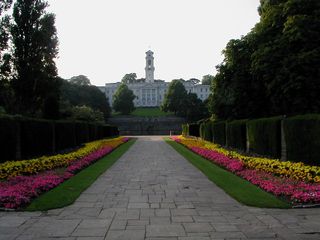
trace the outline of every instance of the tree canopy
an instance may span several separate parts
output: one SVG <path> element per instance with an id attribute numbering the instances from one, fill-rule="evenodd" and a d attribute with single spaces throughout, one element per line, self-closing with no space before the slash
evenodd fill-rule
<path id="1" fill-rule="evenodd" d="M 42 0 L 16 0 L 13 9 L 13 24 L 11 28 L 11 32 L 13 45 L 13 54 L 14 70 L 15 74 L 12 81 L 12 86 L 14 91 L 18 109 L 18 112 L 34 115 L 42 109 L 47 99 L 50 98 L 58 100 L 59 88 L 59 82 L 57 78 L 57 69 L 54 61 L 58 52 L 58 40 L 55 25 L 55 15 L 46 12 L 46 8 L 48 7 L 48 3 Z"/>
<path id="2" fill-rule="evenodd" d="M 187 118 L 188 120 L 193 121 L 198 120 L 205 117 L 208 117 L 208 110 L 205 104 L 199 99 L 195 93 L 187 93 L 185 88 L 180 79 L 176 80 L 173 80 L 169 85 L 168 89 L 161 107 L 162 110 L 166 112 L 174 112 L 176 115 Z"/>
<path id="3" fill-rule="evenodd" d="M 217 68 L 217 73 L 211 85 L 212 96 L 210 96 L 210 111 L 218 117 L 223 119 L 252 118 L 277 115 L 288 115 L 320 112 L 320 100 L 318 96 L 320 88 L 320 1 L 316 0 L 262 0 L 259 9 L 260 21 L 246 36 L 236 40 L 230 40 L 223 52 L 225 60 Z"/>
<path id="4" fill-rule="evenodd" d="M 131 73 L 127 74 L 124 74 L 126 75 L 122 78 L 121 82 L 125 84 L 135 83 L 137 78 L 137 77 L 136 73 Z"/>
<path id="5" fill-rule="evenodd" d="M 9 46 L 10 32 L 10 17 L 7 13 L 7 10 L 12 6 L 12 0 L 4 0 L 0 2 L 0 106 L 8 108 L 11 102 L 12 98 L 12 92 L 10 89 L 11 64 L 12 57 L 8 50 Z"/>
<path id="6" fill-rule="evenodd" d="M 174 80 L 170 82 L 167 92 L 166 92 L 164 100 L 162 104 L 161 109 L 166 112 L 170 111 L 175 113 L 176 115 L 183 108 L 184 100 L 187 96 L 187 92 L 184 86 L 180 80 Z"/>
<path id="7" fill-rule="evenodd" d="M 119 112 L 126 115 L 131 113 L 135 109 L 133 101 L 135 98 L 135 96 L 132 90 L 130 90 L 126 84 L 122 83 L 118 88 L 114 95 L 113 106 L 114 110 L 117 112 Z"/>
<path id="8" fill-rule="evenodd" d="M 91 85 L 90 79 L 87 76 L 83 75 L 80 75 L 76 76 L 71 77 L 71 79 L 69 81 L 70 83 L 84 86 L 88 86 Z"/>
<path id="9" fill-rule="evenodd" d="M 69 80 L 63 80 L 61 88 L 61 102 L 63 109 L 65 117 L 69 117 L 71 113 L 70 107 L 75 106 L 86 106 L 91 108 L 94 110 L 98 110 L 103 113 L 104 118 L 107 119 L 111 113 L 111 109 L 108 100 L 103 92 L 100 91 L 98 87 L 91 85 L 84 85 L 82 81 L 74 81 L 75 77 L 74 77 Z M 85 80 L 90 84 L 90 79 Z"/>

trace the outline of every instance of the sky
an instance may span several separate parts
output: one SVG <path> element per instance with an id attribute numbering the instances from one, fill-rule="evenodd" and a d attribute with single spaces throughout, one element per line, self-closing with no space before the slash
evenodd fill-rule
<path id="1" fill-rule="evenodd" d="M 179 78 L 189 79 L 194 78 L 202 79 L 202 76 L 209 74 L 214 75 L 216 71 L 215 66 L 221 63 L 223 59 L 222 51 L 230 39 L 236 39 L 248 33 L 260 19 L 257 10 L 260 0 L 89 0 L 48 0 L 50 6 L 47 11 L 56 14 L 56 25 L 59 41 L 59 56 L 56 61 L 59 76 L 66 79 L 79 75 L 86 75 L 93 85 L 102 86 L 108 83 L 121 81 L 122 77 L 128 73 L 136 73 L 139 78 L 145 77 L 145 52 L 150 49 L 154 52 L 155 74 L 155 79 L 161 79 L 167 81 Z"/>

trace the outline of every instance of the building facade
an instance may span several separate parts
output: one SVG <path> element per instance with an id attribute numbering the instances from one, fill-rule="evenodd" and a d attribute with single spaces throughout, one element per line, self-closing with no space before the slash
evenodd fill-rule
<path id="1" fill-rule="evenodd" d="M 153 52 L 149 50 L 146 53 L 145 82 L 141 82 L 129 84 L 127 84 L 128 88 L 131 89 L 136 97 L 134 101 L 135 107 L 157 107 L 161 105 L 163 101 L 169 85 L 171 83 L 160 80 L 155 80 L 154 77 L 155 68 L 154 65 L 154 59 Z M 210 93 L 210 85 L 195 84 L 189 81 L 187 81 L 182 83 L 188 92 L 194 93 L 203 101 L 207 99 Z M 100 90 L 105 93 L 110 105 L 112 106 L 113 100 L 113 96 L 121 83 L 117 82 L 118 83 L 108 83 L 103 87 L 99 87 Z"/>

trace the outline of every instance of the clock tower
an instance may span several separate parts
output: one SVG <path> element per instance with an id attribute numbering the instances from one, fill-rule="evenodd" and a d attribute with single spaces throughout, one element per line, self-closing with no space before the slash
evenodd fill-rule
<path id="1" fill-rule="evenodd" d="M 149 51 L 146 52 L 146 65 L 145 69 L 146 75 L 146 82 L 149 83 L 153 83 L 154 81 L 154 72 L 155 68 L 154 65 L 154 61 L 153 52 L 149 50 Z"/>

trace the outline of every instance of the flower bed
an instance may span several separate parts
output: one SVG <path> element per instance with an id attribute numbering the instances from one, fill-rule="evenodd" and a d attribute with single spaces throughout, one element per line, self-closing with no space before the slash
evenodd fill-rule
<path id="1" fill-rule="evenodd" d="M 44 171 L 38 174 L 26 176 L 15 176 L 22 173 L 30 174 L 31 172 L 27 170 L 23 171 L 19 168 L 19 173 L 11 174 L 15 177 L 11 177 L 6 181 L 0 183 L 0 207 L 5 208 L 16 209 L 26 205 L 36 196 L 51 189 L 73 176 L 78 172 L 109 153 L 123 143 L 128 141 L 128 138 L 120 137 L 114 139 L 102 140 L 86 144 L 85 149 L 79 150 L 73 153 L 63 155 L 59 155 L 59 157 L 53 158 L 56 156 L 48 157 L 51 159 L 60 159 L 64 164 L 54 164 L 50 165 L 50 168 L 43 168 L 46 169 L 53 169 L 54 167 L 67 166 L 66 170 L 61 174 L 52 170 L 48 171 Z M 70 157 L 67 160 L 63 159 L 62 156 Z M 45 157 L 42 157 L 40 161 L 42 162 Z M 8 162 L 6 162 L 7 166 Z"/>
<path id="2" fill-rule="evenodd" d="M 86 143 L 85 146 L 73 152 L 65 154 L 60 154 L 52 156 L 44 156 L 39 158 L 27 160 L 15 161 L 8 161 L 4 163 L 0 164 L 0 180 L 5 179 L 16 176 L 25 175 L 31 175 L 47 170 L 49 170 L 61 167 L 67 167 L 73 162 L 86 156 L 96 151 L 106 145 L 115 148 L 122 143 L 124 138 L 119 138 L 102 140 Z"/>
<path id="3" fill-rule="evenodd" d="M 244 156 L 233 151 L 229 151 L 220 147 L 219 146 L 205 141 L 182 137 L 172 137 L 173 140 L 185 146 L 194 152 L 215 163 L 258 186 L 266 191 L 271 193 L 277 196 L 284 197 L 294 204 L 316 203 L 320 203 L 320 185 L 318 179 L 319 175 L 310 177 L 310 174 L 315 174 L 319 171 L 318 167 L 307 166 L 301 163 L 280 162 L 279 160 L 275 160 L 263 158 L 259 158 Z M 278 169 L 284 167 L 287 171 L 281 171 Z M 306 169 L 314 169 L 312 173 Z M 270 167 L 263 167 L 264 164 Z M 298 166 L 302 167 L 301 171 Z M 292 176 L 289 174 L 292 172 Z"/>

